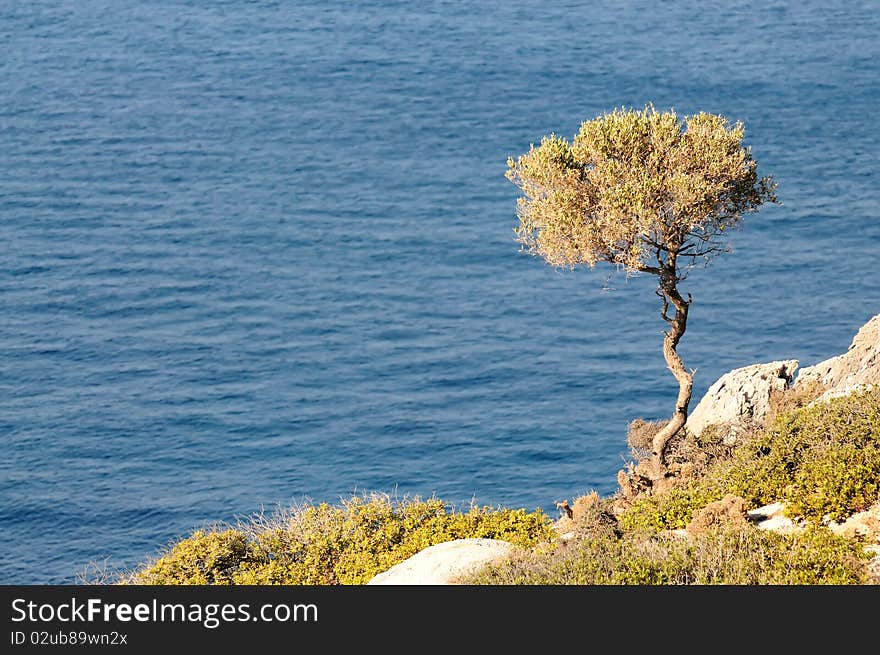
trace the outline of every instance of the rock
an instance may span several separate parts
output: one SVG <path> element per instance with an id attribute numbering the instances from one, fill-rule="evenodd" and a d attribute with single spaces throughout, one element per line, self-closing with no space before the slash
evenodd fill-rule
<path id="1" fill-rule="evenodd" d="M 712 385 L 691 414 L 687 421 L 687 429 L 693 434 L 698 435 L 709 425 L 737 424 L 747 420 L 762 422 L 768 412 L 771 391 L 783 391 L 789 387 L 794 373 L 798 366 L 798 360 L 784 360 L 763 364 L 757 364 L 736 369 L 725 374 Z"/>
<path id="2" fill-rule="evenodd" d="M 867 571 L 870 583 L 875 584 L 880 584 L 880 500 L 864 511 L 854 514 L 841 523 L 830 522 L 828 526 L 831 531 L 846 538 L 856 538 L 867 544 L 865 550 L 871 557 L 867 565 Z"/>
<path id="3" fill-rule="evenodd" d="M 454 584 L 454 579 L 508 556 L 515 547 L 512 543 L 499 540 L 480 538 L 469 538 L 445 542 L 426 548 L 388 570 L 373 577 L 367 584 L 374 585 L 443 585 Z"/>
<path id="4" fill-rule="evenodd" d="M 880 384 L 880 313 L 872 318 L 858 331 L 847 352 L 801 370 L 795 383 L 798 388 L 811 383 L 819 383 L 828 390 L 819 398 L 823 400 L 847 394 L 855 389 L 869 385 Z"/>
<path id="5" fill-rule="evenodd" d="M 828 528 L 836 534 L 848 538 L 858 538 L 864 541 L 880 544 L 880 499 L 866 510 L 852 515 L 840 523 L 832 521 L 828 523 Z M 747 512 L 748 517 L 758 528 L 780 532 L 789 532 L 800 529 L 806 525 L 803 521 L 796 523 L 784 515 L 785 505 L 779 501 Z"/>
<path id="6" fill-rule="evenodd" d="M 854 514 L 841 523 L 831 522 L 828 527 L 833 532 L 839 535 L 850 538 L 858 537 L 880 543 L 880 500 L 867 510 Z"/>
<path id="7" fill-rule="evenodd" d="M 710 528 L 725 524 L 740 524 L 745 525 L 747 521 L 746 505 L 744 499 L 728 493 L 723 499 L 710 503 L 705 507 L 695 511 L 692 519 L 687 526 L 686 531 L 691 534 L 698 534 Z"/>
<path id="8" fill-rule="evenodd" d="M 867 565 L 867 570 L 869 578 L 869 583 L 875 585 L 880 584 L 880 546 L 869 546 L 865 551 L 874 556 L 869 561 Z"/>
<path id="9" fill-rule="evenodd" d="M 797 524 L 783 514 L 784 510 L 784 503 L 777 502 L 756 509 L 748 512 L 748 518 L 760 529 L 773 531 L 781 533 L 788 533 L 803 529 L 804 526 Z"/>
<path id="10" fill-rule="evenodd" d="M 793 386 L 800 388 L 813 383 L 823 384 L 823 379 L 829 377 L 836 361 L 844 355 L 838 355 L 830 358 L 809 367 L 802 368 Z"/>
<path id="11" fill-rule="evenodd" d="M 784 504 L 780 502 L 776 502 L 748 511 L 748 515 L 749 519 L 756 523 L 778 515 L 781 515 L 784 510 Z"/>

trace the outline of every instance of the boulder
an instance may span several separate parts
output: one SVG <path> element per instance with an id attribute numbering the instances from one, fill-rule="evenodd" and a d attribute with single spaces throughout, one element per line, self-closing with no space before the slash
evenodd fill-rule
<path id="1" fill-rule="evenodd" d="M 499 540 L 480 538 L 469 538 L 444 542 L 427 548 L 372 578 L 367 584 L 374 585 L 445 585 L 454 584 L 455 579 L 508 556 L 515 547 L 512 543 Z"/>
<path id="2" fill-rule="evenodd" d="M 764 364 L 757 364 L 736 369 L 725 374 L 712 385 L 691 413 L 687 421 L 687 428 L 692 434 L 699 435 L 708 425 L 721 424 L 735 424 L 750 420 L 759 422 L 764 419 L 768 412 L 771 392 L 785 390 L 790 386 L 794 373 L 798 366 L 798 360 L 783 360 Z"/>
<path id="3" fill-rule="evenodd" d="M 866 547 L 865 551 L 873 556 L 867 566 L 869 578 L 871 584 L 880 584 L 880 545 L 873 545 Z"/>
<path id="4" fill-rule="evenodd" d="M 846 394 L 857 388 L 880 383 L 880 313 L 871 319 L 858 331 L 847 352 L 801 370 L 796 381 L 796 386 L 801 387 L 811 383 L 819 383 L 827 389 L 820 399 L 826 399 Z"/>
<path id="5" fill-rule="evenodd" d="M 829 525 L 829 529 L 833 532 L 839 535 L 850 538 L 858 537 L 880 545 L 880 499 L 876 503 L 866 510 L 852 515 L 844 521 L 840 523 L 832 521 Z"/>
<path id="6" fill-rule="evenodd" d="M 749 511 L 748 514 L 748 519 L 754 523 L 757 528 L 785 534 L 804 529 L 804 523 L 796 523 L 784 515 L 784 511 L 785 507 L 783 503 L 777 502 Z"/>

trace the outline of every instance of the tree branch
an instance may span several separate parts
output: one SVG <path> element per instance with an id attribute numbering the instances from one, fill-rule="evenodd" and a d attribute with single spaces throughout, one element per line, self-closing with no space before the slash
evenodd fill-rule
<path id="1" fill-rule="evenodd" d="M 662 274 L 662 270 L 658 267 L 648 266 L 643 264 L 639 266 L 636 270 L 640 272 L 648 273 L 659 276 Z"/>
<path id="2" fill-rule="evenodd" d="M 662 288 L 658 286 L 654 293 L 660 297 L 663 304 L 661 311 L 661 318 L 668 323 L 672 323 L 673 319 L 668 316 L 668 311 L 669 303 L 665 293 L 663 292 Z"/>

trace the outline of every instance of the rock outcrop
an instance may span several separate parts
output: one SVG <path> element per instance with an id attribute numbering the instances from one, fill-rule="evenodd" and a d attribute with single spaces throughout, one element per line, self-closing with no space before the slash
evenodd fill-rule
<path id="1" fill-rule="evenodd" d="M 455 579 L 508 556 L 515 547 L 512 543 L 499 540 L 479 538 L 471 538 L 450 541 L 430 546 L 384 572 L 373 577 L 367 584 L 374 585 L 445 585 L 454 584 Z"/>
<path id="2" fill-rule="evenodd" d="M 795 383 L 799 388 L 812 383 L 819 383 L 827 389 L 819 399 L 825 399 L 846 394 L 859 387 L 880 383 L 880 313 L 871 319 L 858 331 L 847 352 L 801 370 Z"/>
<path id="3" fill-rule="evenodd" d="M 768 412 L 771 392 L 784 390 L 790 387 L 798 366 L 798 360 L 783 360 L 764 364 L 757 364 L 736 369 L 724 375 L 715 382 L 692 411 L 687 421 L 687 429 L 697 436 L 709 425 L 724 425 L 734 427 L 725 438 L 729 446 L 735 441 L 737 427 L 753 422 L 762 423 Z M 804 388 L 816 382 L 826 389 L 817 400 L 823 400 L 847 394 L 856 389 L 880 384 L 880 313 L 871 319 L 858 331 L 847 352 L 801 370 L 794 382 L 795 387 Z"/>
<path id="4" fill-rule="evenodd" d="M 712 385 L 689 416 L 686 429 L 698 436 L 708 425 L 721 424 L 739 424 L 745 421 L 763 421 L 768 412 L 771 392 L 786 390 L 791 384 L 793 376 L 798 366 L 798 360 L 785 360 L 762 364 L 758 364 L 735 369 L 722 376 Z"/>

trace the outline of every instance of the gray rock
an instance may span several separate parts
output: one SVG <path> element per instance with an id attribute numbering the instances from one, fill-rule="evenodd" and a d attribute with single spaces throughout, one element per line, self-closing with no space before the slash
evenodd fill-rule
<path id="1" fill-rule="evenodd" d="M 818 363 L 812 366 L 802 368 L 798 374 L 794 385 L 801 387 L 811 383 L 815 383 L 824 384 L 822 380 L 829 376 L 836 360 L 842 356 L 835 356 Z"/>
<path id="2" fill-rule="evenodd" d="M 712 385 L 689 416 L 687 423 L 688 430 L 698 436 L 707 426 L 715 424 L 736 424 L 748 420 L 760 422 L 764 419 L 769 409 L 770 392 L 786 390 L 790 385 L 793 375 L 798 366 L 798 360 L 784 360 L 738 368 L 725 374 Z"/>
<path id="3" fill-rule="evenodd" d="M 847 352 L 841 355 L 827 359 L 815 365 L 802 369 L 797 377 L 796 386 L 801 387 L 813 382 L 818 382 L 825 387 L 826 391 L 820 399 L 827 399 L 843 395 L 859 388 L 880 384 L 880 313 L 868 321 L 855 336 Z"/>
<path id="4" fill-rule="evenodd" d="M 374 585 L 443 585 L 454 584 L 454 579 L 508 556 L 515 547 L 512 543 L 499 540 L 479 538 L 469 538 L 440 543 L 425 549 L 371 579 L 367 584 Z"/>

